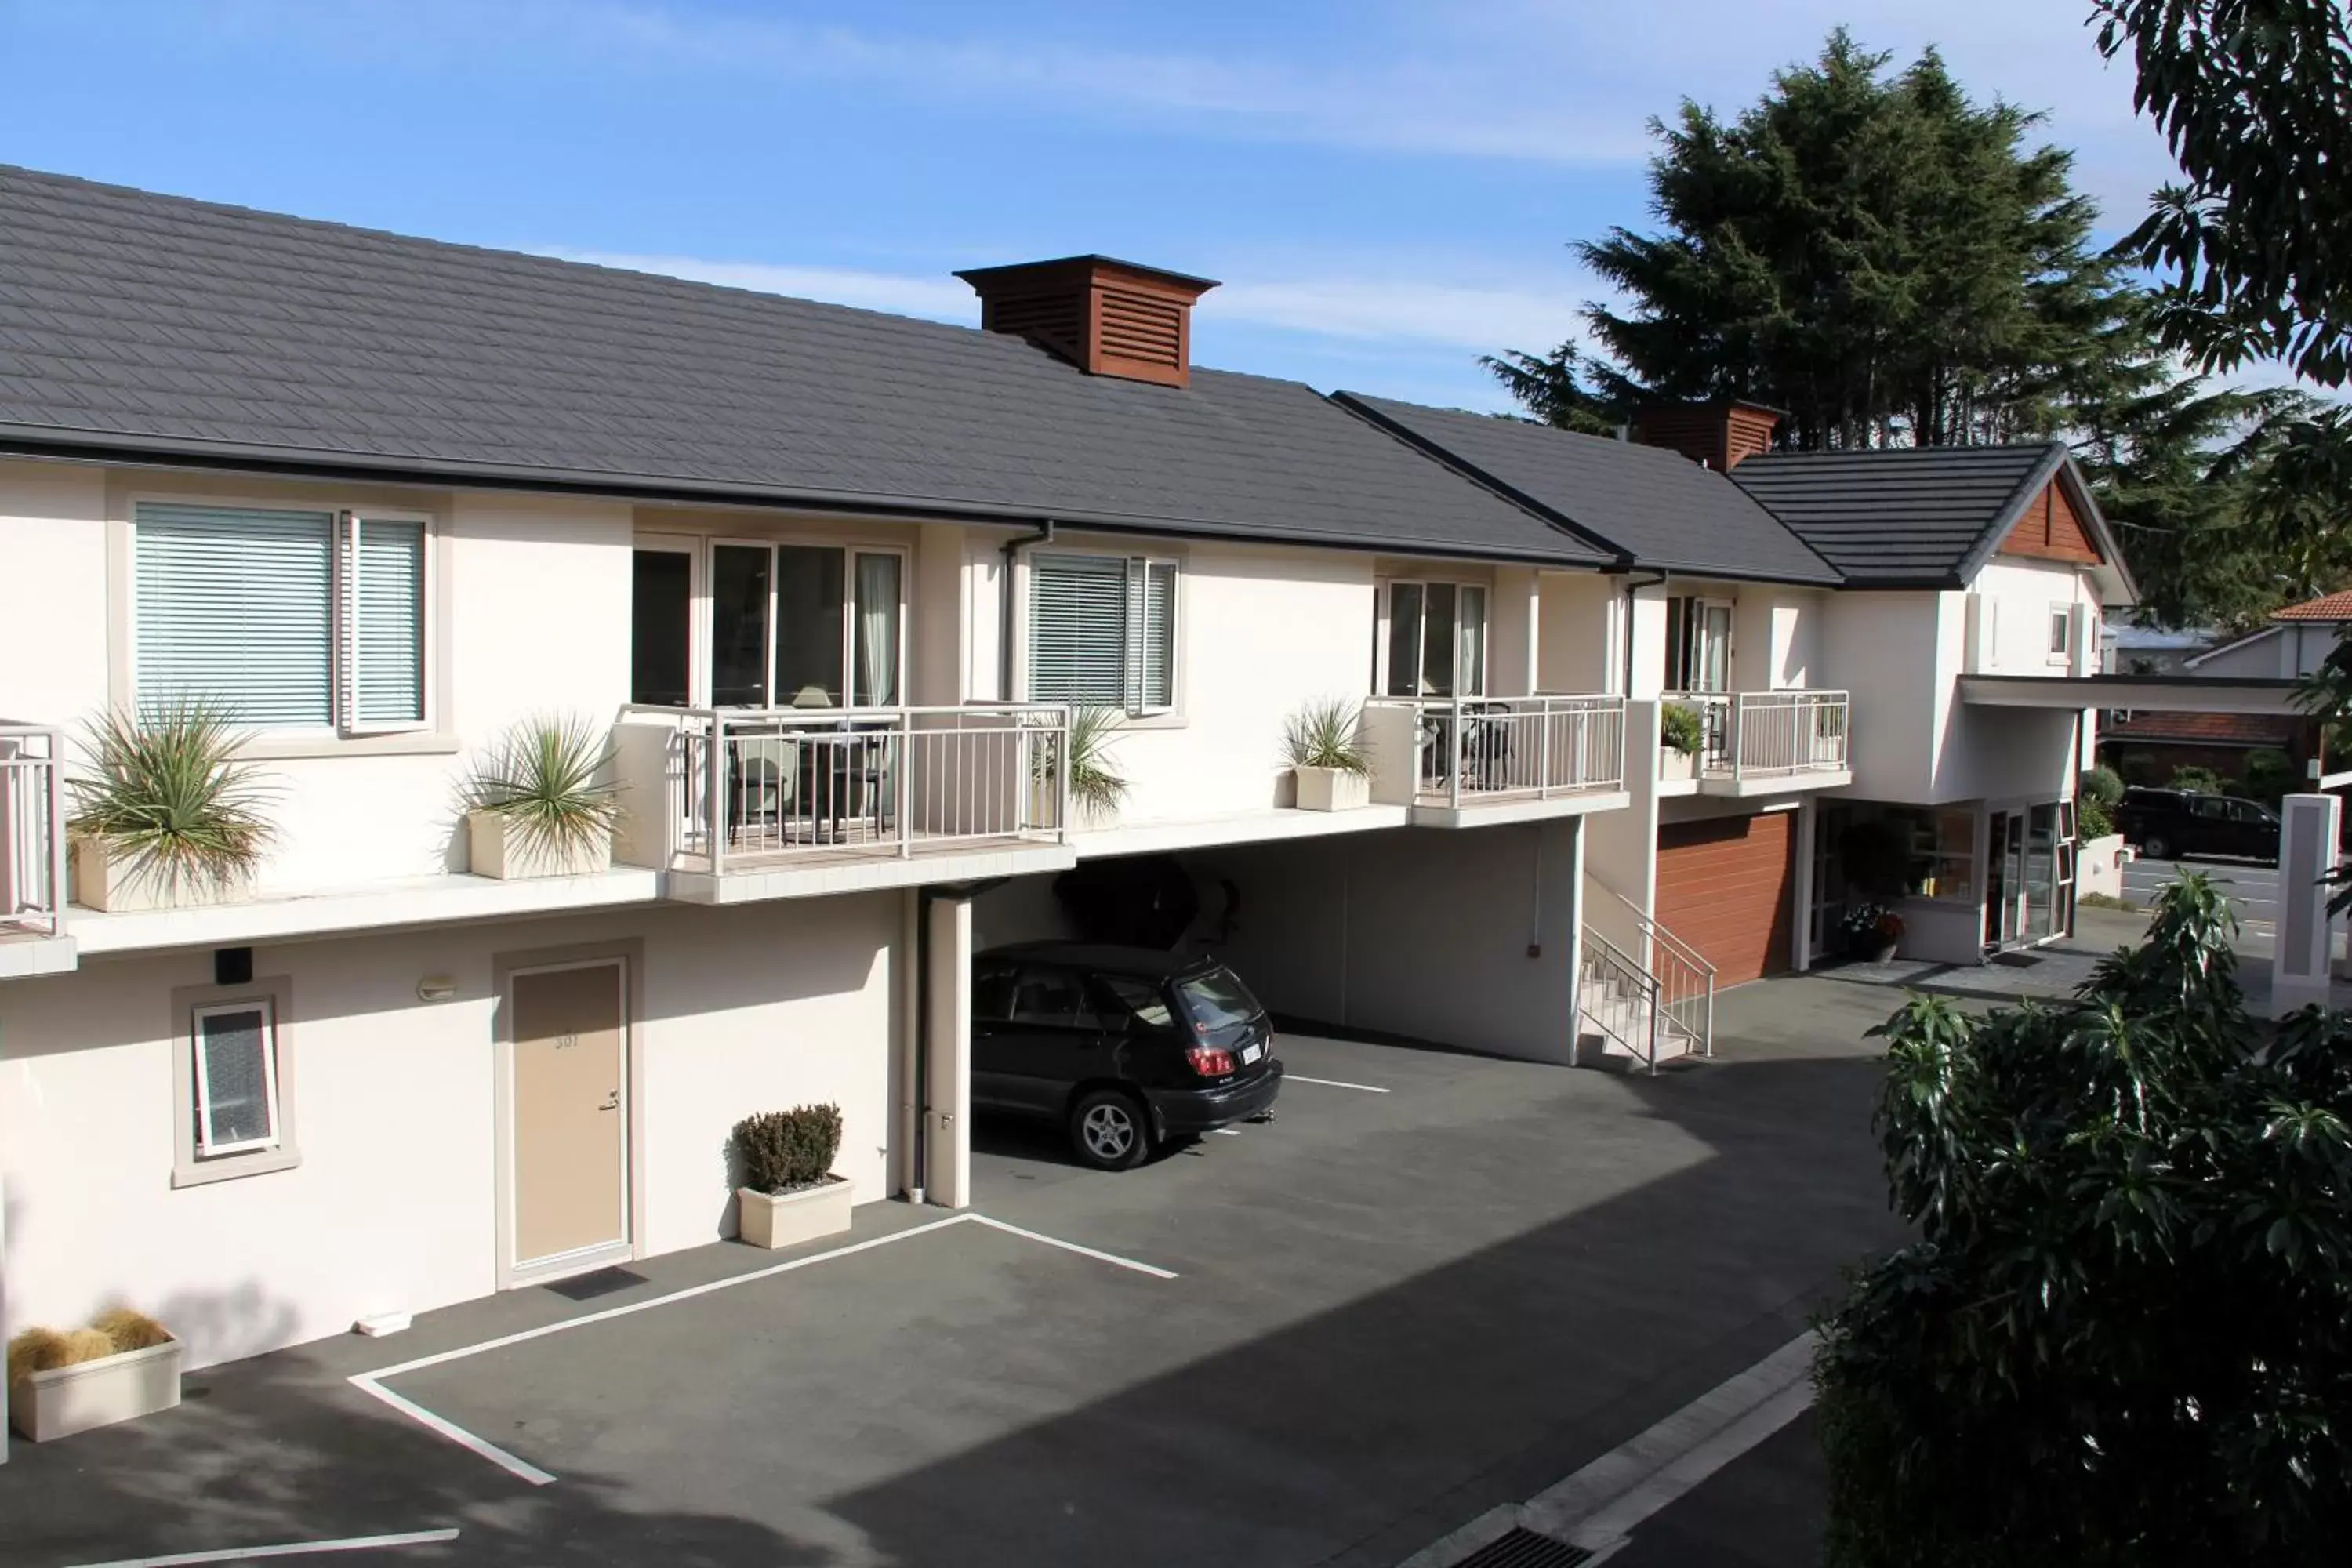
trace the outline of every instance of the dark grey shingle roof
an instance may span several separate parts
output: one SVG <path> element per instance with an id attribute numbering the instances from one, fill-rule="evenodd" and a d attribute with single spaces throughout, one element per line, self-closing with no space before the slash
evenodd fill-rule
<path id="1" fill-rule="evenodd" d="M 1738 463 L 1728 477 L 1847 575 L 1850 585 L 1954 584 L 1983 552 L 1994 530 L 2004 527 L 2064 462 L 2067 451 L 2062 443 L 2031 445 L 1768 454 Z"/>
<path id="2" fill-rule="evenodd" d="M 1059 519 L 1259 538 L 1588 564 L 1604 557 L 1539 518 L 1464 483 L 1297 383 L 1202 370 L 1183 391 L 1087 375 L 1018 340 L 962 328 L 591 266 L 420 240 L 112 187 L 0 165 L 0 437 L 152 451 L 202 448 L 241 458 L 723 493 L 818 504 L 890 504 L 956 513 Z"/>
<path id="3" fill-rule="evenodd" d="M 1409 434 L 1447 460 L 1606 542 L 1642 567 L 1796 583 L 1835 584 L 1839 573 L 1724 476 L 1664 448 L 1580 435 L 1529 423 L 1342 392 L 1339 400 Z"/>

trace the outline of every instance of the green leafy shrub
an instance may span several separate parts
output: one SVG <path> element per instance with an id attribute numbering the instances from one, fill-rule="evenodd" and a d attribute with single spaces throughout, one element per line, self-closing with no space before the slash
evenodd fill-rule
<path id="1" fill-rule="evenodd" d="M 98 841 L 126 860 L 129 873 L 174 891 L 232 881 L 261 859 L 275 834 L 263 811 L 266 795 L 253 764 L 236 760 L 246 737 L 222 706 L 194 698 L 175 698 L 109 712 L 87 726 L 89 770 L 70 782 L 75 808 L 68 827 L 75 837 Z"/>
<path id="2" fill-rule="evenodd" d="M 1916 997 L 1883 1025 L 1888 1066 L 1875 1120 L 1894 1204 L 1919 1239 L 1854 1271 L 1844 1301 L 1823 1318 L 1815 1376 L 1831 1481 L 1824 1560 L 1834 1568 L 2099 1568 L 2200 1563 L 2304 1564 L 2336 1562 L 2352 1526 L 2352 1017 L 2307 1010 L 2272 1031 L 2250 1019 L 2235 976 L 2234 919 L 2219 887 L 2193 873 L 2164 890 L 2141 945 L 2107 957 L 2072 1000 L 1972 1016 L 1944 997 Z"/>
<path id="3" fill-rule="evenodd" d="M 1363 737 L 1360 706 L 1336 698 L 1314 700 L 1285 721 L 1284 756 L 1288 766 L 1325 768 L 1357 777 L 1369 777 L 1371 771 L 1370 755 Z"/>
<path id="4" fill-rule="evenodd" d="M 2242 777 L 2249 797 L 2275 808 L 2285 795 L 2304 786 L 2293 759 L 2287 752 L 2273 748 L 2257 748 L 2247 752 L 2242 766 Z"/>
<path id="5" fill-rule="evenodd" d="M 742 1170 L 744 1187 L 773 1194 L 814 1185 L 828 1178 L 840 1143 L 843 1118 L 837 1106 L 828 1103 L 750 1116 L 735 1124 L 730 1140 Z"/>
<path id="6" fill-rule="evenodd" d="M 1703 729 L 1700 715 L 1693 706 L 1682 703 L 1665 703 L 1660 710 L 1660 737 L 1662 743 L 1685 756 L 1696 755 L 1703 744 Z"/>
<path id="7" fill-rule="evenodd" d="M 2079 777 L 2076 796 L 2079 837 L 2084 842 L 2110 836 L 2114 831 L 2113 812 L 2122 800 L 2126 786 L 2122 778 L 2115 770 L 2101 765 L 2084 771 Z"/>
<path id="8" fill-rule="evenodd" d="M 2188 765 L 2175 768 L 2166 786 L 2175 790 L 2211 794 L 2221 794 L 2222 781 L 2213 770 L 2199 765 Z"/>

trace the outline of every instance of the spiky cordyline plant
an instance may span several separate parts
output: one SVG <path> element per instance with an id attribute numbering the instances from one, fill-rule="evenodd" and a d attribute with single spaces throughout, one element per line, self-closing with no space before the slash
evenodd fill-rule
<path id="1" fill-rule="evenodd" d="M 613 757 L 609 747 L 590 721 L 576 716 L 534 718 L 517 724 L 476 763 L 467 778 L 464 792 L 467 809 L 488 813 L 504 820 L 526 850 L 566 857 L 600 848 L 616 825 L 621 812 L 617 787 L 604 777 Z"/>
<path id="2" fill-rule="evenodd" d="M 1091 706 L 1076 709 L 1062 749 L 1068 766 L 1070 795 L 1076 804 L 1100 813 L 1113 811 L 1126 799 L 1129 783 L 1110 764 L 1110 752 L 1125 714 L 1117 708 Z"/>
<path id="3" fill-rule="evenodd" d="M 1371 772 L 1370 755 L 1363 738 L 1361 707 L 1340 699 L 1324 699 L 1311 701 L 1286 721 L 1283 754 L 1289 766 L 1324 768 L 1357 777 L 1369 777 Z"/>
<path id="4" fill-rule="evenodd" d="M 127 862 L 132 877 L 152 879 L 170 890 L 231 881 L 253 868 L 275 835 L 262 810 L 267 795 L 254 766 L 235 756 L 246 738 L 224 706 L 201 699 L 177 696 L 131 710 L 111 710 L 87 725 L 88 771 L 70 781 L 75 808 L 68 828 L 77 838 L 97 841 Z"/>

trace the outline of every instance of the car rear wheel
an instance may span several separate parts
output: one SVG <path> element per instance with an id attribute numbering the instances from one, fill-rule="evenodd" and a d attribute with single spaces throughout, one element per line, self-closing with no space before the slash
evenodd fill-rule
<path id="1" fill-rule="evenodd" d="M 2171 845 L 2164 833 L 2150 833 L 2145 837 L 2141 847 L 2144 856 L 2149 859 L 2171 859 Z"/>
<path id="2" fill-rule="evenodd" d="M 1082 1095 L 1071 1108 L 1069 1129 L 1074 1152 L 1082 1163 L 1100 1170 L 1125 1170 L 1141 1163 L 1150 1151 L 1149 1120 L 1143 1107 L 1132 1097 L 1118 1089 L 1101 1089 Z"/>

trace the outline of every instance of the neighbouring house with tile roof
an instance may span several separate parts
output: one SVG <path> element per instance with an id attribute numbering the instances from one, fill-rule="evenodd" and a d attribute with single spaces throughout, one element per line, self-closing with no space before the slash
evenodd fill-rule
<path id="1" fill-rule="evenodd" d="M 1892 900 L 1911 953 L 1963 962 L 2053 938 L 2072 920 L 2073 787 L 2101 710 L 2147 695 L 2095 672 L 2100 625 L 2132 588 L 2097 510 L 2063 449 L 1772 454 L 1772 413 L 1746 405 L 1652 410 L 1624 442 L 1194 366 L 1189 312 L 1215 306 L 1208 280 L 1092 255 L 972 271 L 981 331 L 588 266 L 481 250 L 0 168 L 0 557 L 13 655 L 0 669 L 0 1151 L 9 1201 L 8 1311 L 71 1321 L 110 1297 L 183 1305 L 197 1363 L 732 1235 L 727 1129 L 751 1110 L 834 1101 L 856 1201 L 971 1202 L 971 1115 L 1026 1092 L 973 1045 L 975 948 L 1086 931 L 1057 879 L 1148 857 L 1202 893 L 1181 944 L 1222 953 L 1279 1013 L 1560 1064 L 1704 1050 L 1713 990 L 1834 955 L 1853 902 Z M 278 833 L 246 880 L 164 888 L 64 827 L 88 720 L 190 696 L 233 710 Z M 606 746 L 620 813 L 608 854 L 549 864 L 467 817 L 467 780 L 501 743 L 551 715 L 577 721 Z M 1363 798 L 1328 797 L 1285 760 L 1286 722 L 1332 698 L 1361 710 Z M 1840 842 L 1861 821 L 1893 824 L 1909 852 L 1886 889 L 1849 885 Z M 1117 802 L 1079 799 L 1070 753 L 1081 713 L 1105 721 Z M 2277 682 L 2202 682 L 2209 705 L 2275 708 Z"/>

